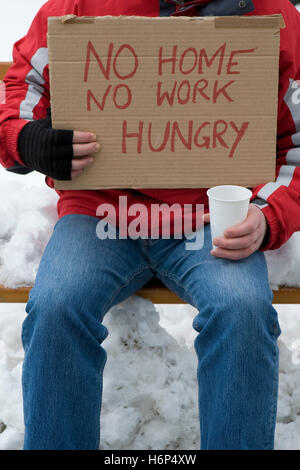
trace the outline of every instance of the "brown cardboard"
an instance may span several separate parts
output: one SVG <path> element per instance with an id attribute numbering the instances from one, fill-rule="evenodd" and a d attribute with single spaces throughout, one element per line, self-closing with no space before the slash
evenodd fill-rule
<path id="1" fill-rule="evenodd" d="M 249 187 L 275 180 L 275 170 L 280 26 L 284 26 L 281 15 L 238 17 L 200 17 L 154 18 L 132 17 L 79 17 L 69 15 L 49 18 L 48 33 L 52 119 L 53 128 L 95 132 L 102 148 L 95 156 L 95 162 L 73 181 L 55 181 L 55 189 L 138 188 L 205 188 L 220 184 L 237 184 Z M 169 98 L 161 99 L 168 90 Z M 165 59 L 176 58 L 172 61 L 159 62 Z"/>

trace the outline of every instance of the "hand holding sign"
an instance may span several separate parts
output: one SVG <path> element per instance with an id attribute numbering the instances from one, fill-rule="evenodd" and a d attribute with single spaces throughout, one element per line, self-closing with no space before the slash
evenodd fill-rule
<path id="1" fill-rule="evenodd" d="M 72 179 L 78 176 L 82 173 L 84 169 L 94 162 L 94 158 L 90 155 L 100 150 L 100 145 L 96 141 L 96 137 L 94 134 L 86 132 L 74 131 L 73 140 L 73 156 L 78 157 L 86 157 L 84 158 L 77 158 L 72 160 L 72 170 L 71 175 Z"/>
<path id="2" fill-rule="evenodd" d="M 126 17 L 49 17 L 48 23 L 49 79 L 54 122 L 54 128 L 94 132 L 101 141 L 101 154 L 96 155 L 92 168 L 88 168 L 74 181 L 55 181 L 55 189 L 164 188 L 205 188 L 220 184 L 236 184 L 248 187 L 275 180 L 276 127 L 277 117 L 279 38 L 280 22 L 279 16 L 257 17 L 160 18 Z"/>

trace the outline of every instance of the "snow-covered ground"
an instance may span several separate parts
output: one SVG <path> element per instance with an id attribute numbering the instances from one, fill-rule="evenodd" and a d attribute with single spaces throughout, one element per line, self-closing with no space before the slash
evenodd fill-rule
<path id="1" fill-rule="evenodd" d="M 113 450 L 146 449 L 199 449 L 200 436 L 198 415 L 196 370 L 197 364 L 193 343 L 196 334 L 192 327 L 192 321 L 196 311 L 192 306 L 153 306 L 150 301 L 133 296 L 109 311 L 104 322 L 110 334 L 103 344 L 108 354 L 108 358 L 104 371 L 103 401 L 101 419 L 101 449 Z M 23 355 L 20 339 L 21 324 L 25 316 L 24 305 L 6 305 L 0 309 L 0 420 L 8 426 L 0 435 L 0 449 L 21 449 L 23 442 L 23 425 L 21 383 L 21 371 Z M 300 449 L 300 308 L 287 306 L 279 308 L 282 332 L 280 343 L 280 388 L 276 434 L 276 449 Z"/>
<path id="2" fill-rule="evenodd" d="M 103 403 L 101 419 L 102 449 L 199 449 L 199 428 L 197 402 L 196 357 L 192 344 L 196 334 L 192 327 L 192 321 L 196 313 L 195 309 L 189 305 L 167 306 L 153 306 L 149 301 L 133 296 L 112 309 L 107 314 L 104 322 L 110 333 L 103 345 L 107 351 L 108 358 L 104 373 Z M 0 201 L 6 201 L 0 205 L 0 284 L 19 285 L 33 282 L 39 260 L 56 219 L 55 203 L 56 199 L 55 193 L 45 186 L 41 175 L 33 174 L 23 177 L 10 175 L 0 168 Z M 23 355 L 20 339 L 21 324 L 25 316 L 24 305 L 0 304 L 0 449 L 21 449 L 23 441 L 23 426 L 21 384 L 21 371 Z M 300 449 L 300 306 L 275 306 L 278 310 L 282 333 L 280 340 L 280 387 L 276 434 L 276 449 Z M 0 60 L 11 60 L 12 43 L 25 33 L 37 9 L 43 4 L 43 0 L 14 0 L 5 3 L 5 15 L 0 15 Z M 298 232 L 282 249 L 266 254 L 271 284 L 275 287 L 280 284 L 300 285 L 300 236 Z M 7 20 L 8 16 L 14 18 L 14 29 Z"/>
<path id="3" fill-rule="evenodd" d="M 198 415 L 196 371 L 197 363 L 193 343 L 196 333 L 191 324 L 197 311 L 189 305 L 167 306 L 160 305 L 154 306 L 149 301 L 133 296 L 109 311 L 104 322 L 110 334 L 103 344 L 108 354 L 104 375 L 103 405 L 101 419 L 101 449 L 198 449 L 200 440 Z M 23 177 L 6 172 L 0 168 L 0 200 L 6 202 L 0 206 L 0 283 L 12 286 L 32 283 L 44 248 L 50 236 L 53 225 L 57 219 L 55 207 L 57 198 L 54 192 L 45 185 L 43 176 L 33 173 Z M 23 440 L 23 425 L 21 383 L 21 372 L 23 352 L 20 340 L 21 324 L 25 317 L 25 305 L 0 305 L 0 449 L 21 449 Z M 276 438 L 276 449 L 300 449 L 300 306 L 277 306 L 282 330 L 280 342 L 280 386 Z M 296 233 L 279 251 L 266 253 L 270 280 L 273 286 L 283 283 L 300 286 L 300 233 Z"/>

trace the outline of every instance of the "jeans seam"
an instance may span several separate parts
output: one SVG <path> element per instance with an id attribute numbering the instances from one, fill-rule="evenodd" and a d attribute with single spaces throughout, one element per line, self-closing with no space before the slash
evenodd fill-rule
<path id="1" fill-rule="evenodd" d="M 27 330 L 26 325 L 25 323 L 24 325 L 24 321 L 22 326 L 21 333 L 21 340 L 25 354 L 26 352 L 27 347 L 26 339 L 25 330 Z"/>
<path id="2" fill-rule="evenodd" d="M 149 261 L 150 263 L 150 251 L 149 246 L 147 242 L 147 240 L 143 240 L 143 247 L 145 251 L 145 254 Z"/>
<path id="3" fill-rule="evenodd" d="M 275 381 L 273 378 L 274 388 L 272 395 L 272 402 L 270 415 L 269 422 L 269 441 L 267 441 L 266 448 L 267 450 L 273 448 L 274 433 L 275 429 L 273 429 L 274 427 L 274 420 L 275 422 L 275 428 L 276 426 L 277 403 L 278 397 L 278 384 L 279 380 L 278 375 L 278 362 L 279 358 L 278 347 L 276 342 L 275 346 L 275 350 L 273 353 L 273 358 L 275 362 L 276 360 L 276 366 L 277 368 Z M 272 338 L 276 341 L 277 341 L 276 336 L 275 334 Z"/>
<path id="4" fill-rule="evenodd" d="M 118 288 L 113 295 L 111 299 L 107 302 L 103 308 L 104 315 L 110 308 L 110 307 L 114 300 L 123 288 L 128 286 L 129 284 L 137 275 L 146 270 L 150 268 L 148 266 L 144 266 L 144 267 L 139 268 L 139 270 L 135 271 L 126 281 L 125 283 L 118 287 Z"/>
<path id="5" fill-rule="evenodd" d="M 187 297 L 191 299 L 192 303 L 192 305 L 196 307 L 196 303 L 194 298 L 193 297 L 181 283 L 179 279 L 175 276 L 167 272 L 163 271 L 158 274 L 164 276 L 174 281 L 176 285 L 182 289 L 186 293 Z"/>
<path id="6" fill-rule="evenodd" d="M 275 333 L 273 329 L 272 338 L 275 343 L 274 345 L 275 347 L 273 353 L 273 359 L 276 364 L 276 375 L 274 380 L 273 378 L 274 388 L 272 398 L 273 398 L 269 422 L 269 431 L 270 435 L 269 442 L 269 446 L 267 446 L 267 450 L 268 449 L 274 448 L 274 437 L 276 426 L 276 422 L 278 402 L 278 397 L 279 375 L 279 351 L 277 342 L 279 337 L 281 333 L 281 329 L 280 326 L 277 311 L 276 314 L 276 323 L 275 321 L 276 329 Z M 272 299 L 273 301 L 273 294 Z"/>
<path id="7" fill-rule="evenodd" d="M 106 357 L 101 368 L 100 367 L 101 384 L 101 388 L 99 396 L 99 418 L 97 422 L 97 432 L 96 449 L 100 449 L 99 448 L 101 444 L 101 427 L 100 423 L 102 407 L 103 399 L 103 376 L 104 368 L 106 364 L 107 360 L 107 354 L 105 350 L 105 355 Z M 105 339 L 105 338 L 107 335 L 102 338 Z M 103 341 L 102 339 L 101 342 Z"/>

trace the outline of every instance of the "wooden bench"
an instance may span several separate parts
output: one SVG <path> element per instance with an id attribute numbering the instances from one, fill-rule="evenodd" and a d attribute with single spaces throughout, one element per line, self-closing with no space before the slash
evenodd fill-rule
<path id="1" fill-rule="evenodd" d="M 184 303 L 182 299 L 165 287 L 158 279 L 154 278 L 146 285 L 135 294 L 148 299 L 154 303 L 163 304 L 173 304 Z M 14 289 L 4 287 L 0 285 L 0 303 L 6 302 L 13 303 L 23 303 L 27 302 L 28 297 L 31 287 L 21 287 Z M 274 291 L 274 296 L 273 303 L 280 304 L 300 304 L 300 288 L 293 288 L 281 287 L 280 289 Z M 0 80 L 2 80 L 6 72 L 11 65 L 9 62 L 0 62 Z"/>
<path id="2" fill-rule="evenodd" d="M 11 65 L 13 63 L 7 62 L 0 62 L 0 80 L 2 80 L 6 72 Z"/>
<path id="3" fill-rule="evenodd" d="M 182 304 L 184 301 L 168 289 L 157 279 L 153 278 L 152 280 L 136 293 L 136 295 L 149 299 L 155 304 Z M 32 287 L 21 287 L 14 289 L 0 286 L 0 303 L 27 303 L 29 292 Z M 274 290 L 274 295 L 273 304 L 300 304 L 300 288 L 295 288 L 282 287 L 278 290 Z"/>

